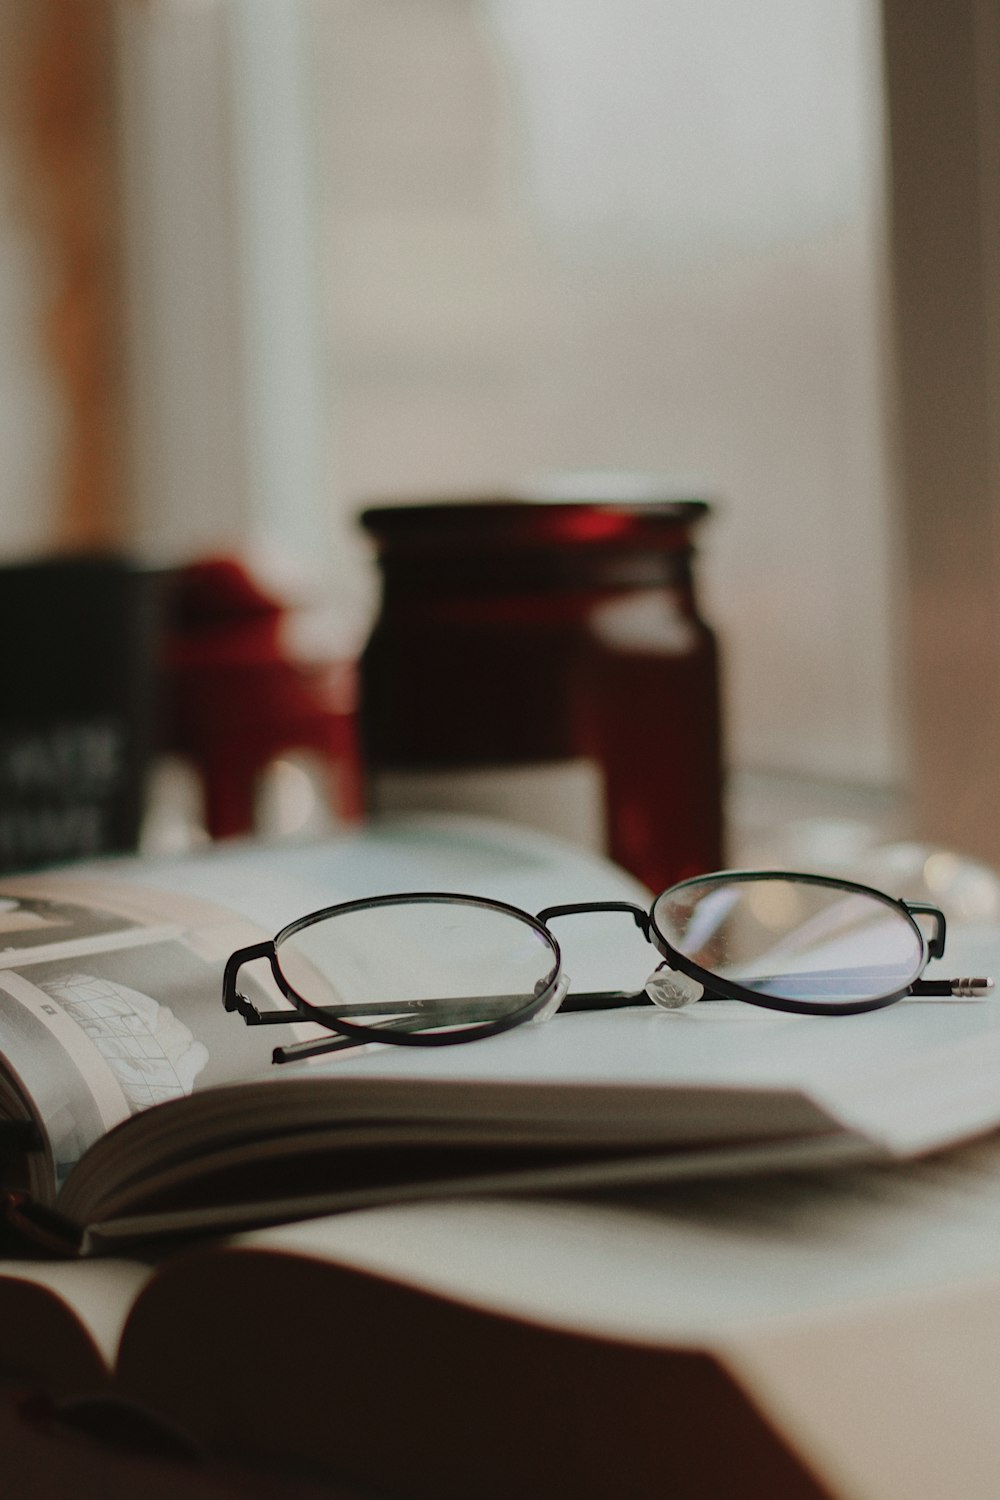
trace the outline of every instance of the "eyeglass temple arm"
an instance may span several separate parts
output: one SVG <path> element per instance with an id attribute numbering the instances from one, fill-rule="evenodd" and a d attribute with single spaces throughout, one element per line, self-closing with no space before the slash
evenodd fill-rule
<path id="1" fill-rule="evenodd" d="M 319 1018 L 325 1007 L 312 1007 L 312 1017 L 294 1008 L 287 1010 L 261 1010 L 236 989 L 237 974 L 244 963 L 266 958 L 270 962 L 275 979 L 279 980 L 276 949 L 273 941 L 269 940 L 237 951 L 227 960 L 223 980 L 223 1000 L 225 1011 L 239 1015 L 247 1025 L 287 1024 Z M 438 1025 L 468 1018 L 470 1007 L 477 1006 L 490 1014 L 498 1004 L 523 999 L 519 996 L 484 996 L 480 997 L 453 997 L 439 1001 L 425 1000 L 393 1002 L 395 1014 L 393 1020 L 382 1023 L 387 1031 L 415 1031 L 424 1029 L 431 1014 Z M 305 1041 L 274 1049 L 273 1062 L 281 1063 L 364 1045 L 364 1039 L 335 1034 L 327 1038 Z M 373 1002 L 353 1005 L 349 1010 L 352 1018 L 364 1014 L 385 1014 L 386 1004 Z M 414 1016 L 400 1020 L 399 1012 L 412 1009 Z M 336 1019 L 336 1013 L 330 1010 L 331 1019 Z M 375 1023 L 374 1029 L 380 1029 L 380 1023 Z"/>
<path id="2" fill-rule="evenodd" d="M 993 979 L 986 977 L 962 977 L 949 979 L 918 979 L 910 986 L 910 992 L 916 995 L 973 998 L 989 995 L 994 987 Z M 912 917 L 922 916 L 930 918 L 934 925 L 934 931 L 927 941 L 929 959 L 942 959 L 944 952 L 947 928 L 945 916 L 941 910 L 932 904 L 905 900 L 901 903 Z"/>
<path id="3" fill-rule="evenodd" d="M 334 1033 L 326 1037 L 276 1047 L 271 1055 L 273 1063 L 282 1064 L 366 1045 L 366 1040 Z M 426 1021 L 418 1017 L 407 1020 L 377 1023 L 371 1029 L 385 1029 L 394 1033 L 418 1031 L 424 1028 Z"/>
<path id="4" fill-rule="evenodd" d="M 287 1024 L 321 1019 L 326 1014 L 334 1021 L 339 1017 L 382 1016 L 391 1008 L 396 1019 L 386 1024 L 398 1029 L 420 1030 L 432 1017 L 437 1025 L 464 1019 L 477 1009 L 492 1019 L 498 1005 L 524 1004 L 523 995 L 452 996 L 440 999 L 427 998 L 386 1002 L 355 1002 L 341 1010 L 331 1006 L 310 1005 L 308 1012 L 298 1009 L 261 1010 L 236 989 L 236 976 L 243 963 L 263 958 L 271 959 L 273 970 L 276 964 L 276 955 L 273 943 L 262 943 L 235 953 L 227 963 L 223 981 L 223 1003 L 227 1012 L 235 1012 L 249 1025 Z M 408 1023 L 398 1023 L 399 1014 L 414 1012 Z M 352 1039 L 344 1038 L 344 1045 L 362 1045 Z"/>
<path id="5" fill-rule="evenodd" d="M 223 1003 L 227 1012 L 235 1012 L 249 1025 L 287 1024 L 296 1019 L 310 1019 L 295 1011 L 261 1010 L 236 988 L 237 975 L 244 963 L 267 958 L 277 981 L 277 956 L 273 939 L 237 951 L 227 961 L 223 981 Z M 649 916 L 642 908 L 626 902 L 589 902 L 548 907 L 537 913 L 537 919 L 546 924 L 551 917 L 611 911 L 629 914 L 647 940 L 649 933 Z M 634 994 L 617 991 L 569 995 L 560 1008 L 562 1012 L 618 1008 L 652 1003 L 644 990 Z M 360 1045 L 349 1038 L 332 1039 L 323 1050 L 339 1050 L 350 1045 Z M 423 1018 L 414 1025 L 426 1024 L 426 1002 L 420 1002 Z M 384 1012 L 384 1007 L 372 1005 L 371 1011 Z M 407 1002 L 400 1002 L 398 1009 L 407 1009 Z M 353 1006 L 352 1014 L 360 1014 L 359 1008 Z"/>
<path id="6" fill-rule="evenodd" d="M 496 1007 L 523 1001 L 524 997 L 516 995 L 478 997 L 458 997 L 437 1001 L 398 1002 L 391 1007 L 395 1013 L 391 1019 L 372 1023 L 371 1030 L 384 1030 L 394 1034 L 424 1031 L 430 1019 L 438 1026 L 468 1022 L 471 1012 L 477 1009 L 482 1012 L 484 1019 L 496 1019 Z M 356 1038 L 339 1033 L 329 1037 L 296 1043 L 274 1049 L 273 1062 L 282 1063 L 363 1045 L 376 1038 Z M 371 1013 L 385 1014 L 386 1005 L 371 1003 L 351 1006 L 350 1013 L 352 1021 L 360 1014 Z M 287 1020 L 308 1020 L 312 1018 L 300 1014 L 286 1012 L 278 1014 L 278 1018 Z M 419 1013 L 409 1016 L 399 1014 L 409 1007 Z M 330 1011 L 331 1023 L 337 1020 L 336 1014 Z M 262 1019 L 272 1019 L 268 1013 Z"/>

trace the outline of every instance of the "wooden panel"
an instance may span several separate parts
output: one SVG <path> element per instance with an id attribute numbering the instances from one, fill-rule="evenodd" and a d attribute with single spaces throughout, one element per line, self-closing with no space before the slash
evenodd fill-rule
<path id="1" fill-rule="evenodd" d="M 996 0 L 883 0 L 890 157 L 891 263 L 895 339 L 901 524 L 898 532 L 907 574 L 902 616 L 907 635 L 915 830 L 992 861 L 1000 861 L 1000 549 L 998 541 L 998 309 L 1000 258 L 997 201 L 1000 159 L 996 104 L 1000 93 L 1000 6 Z"/>
<path id="2" fill-rule="evenodd" d="M 35 0 L 31 7 L 21 7 L 31 42 L 25 47 L 21 94 L 24 198 L 35 221 L 41 253 L 54 266 L 54 288 L 42 336 L 67 413 L 66 444 L 60 463 L 55 548 L 89 549 L 118 542 L 122 527 L 119 459 L 121 376 L 117 272 L 118 234 L 113 73 L 113 7 L 104 0 Z"/>

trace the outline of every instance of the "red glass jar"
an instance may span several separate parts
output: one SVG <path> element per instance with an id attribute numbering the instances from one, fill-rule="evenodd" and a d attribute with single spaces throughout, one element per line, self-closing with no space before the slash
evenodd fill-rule
<path id="1" fill-rule="evenodd" d="M 362 729 L 372 808 L 441 808 L 504 815 L 600 848 L 654 889 L 722 865 L 722 767 L 717 649 L 713 633 L 698 613 L 692 574 L 693 532 L 709 508 L 701 500 L 630 504 L 493 500 L 382 506 L 365 511 L 361 521 L 377 545 L 384 585 L 382 610 L 362 661 Z"/>

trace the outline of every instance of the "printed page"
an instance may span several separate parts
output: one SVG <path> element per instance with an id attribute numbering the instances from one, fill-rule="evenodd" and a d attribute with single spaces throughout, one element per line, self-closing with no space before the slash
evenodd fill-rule
<path id="1" fill-rule="evenodd" d="M 4 1076 L 0 1107 L 8 1119 L 31 1117 L 41 1129 L 45 1150 L 27 1155 L 24 1183 L 35 1197 L 49 1202 L 88 1147 L 116 1124 L 151 1105 L 184 1096 L 192 1090 L 255 1075 L 269 1065 L 271 1045 L 264 1034 L 233 1025 L 221 1008 L 221 979 L 225 961 L 234 948 L 259 939 L 261 932 L 243 919 L 202 900 L 81 875 L 48 874 L 7 878 L 0 883 L 0 1023 Z M 281 1003 L 261 978 L 248 975 L 247 983 L 266 1006 Z"/>

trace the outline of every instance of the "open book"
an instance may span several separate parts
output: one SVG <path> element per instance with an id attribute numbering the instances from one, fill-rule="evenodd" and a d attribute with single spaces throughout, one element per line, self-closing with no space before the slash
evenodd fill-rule
<path id="1" fill-rule="evenodd" d="M 466 890 L 536 910 L 553 902 L 646 898 L 631 879 L 605 862 L 535 834 L 477 822 L 416 817 L 311 849 L 231 853 L 149 868 L 140 864 L 7 879 L 0 890 L 0 1129 L 8 1218 L 54 1250 L 111 1252 L 174 1235 L 241 1229 L 413 1198 L 639 1185 L 686 1177 L 910 1157 L 985 1132 L 1000 1122 L 1000 1006 L 990 1000 L 909 1000 L 873 1014 L 833 1018 L 793 1017 L 724 1001 L 667 1014 L 652 1007 L 568 1016 L 433 1053 L 380 1046 L 278 1069 L 269 1062 L 277 1028 L 247 1029 L 221 1006 L 221 977 L 227 955 L 311 909 L 355 896 L 420 888 Z M 624 922 L 620 941 L 589 943 L 585 923 L 566 964 L 589 987 L 641 985 L 651 952 Z M 996 933 L 953 932 L 948 959 L 968 971 L 996 969 Z M 279 1003 L 259 978 L 258 1002 Z"/>
<path id="2" fill-rule="evenodd" d="M 485 1197 L 397 1205 L 253 1231 L 172 1257 L 157 1269 L 113 1257 L 54 1263 L 0 1262 L 0 1371 L 71 1402 L 79 1426 L 90 1395 L 136 1404 L 218 1456 L 267 1463 L 343 1482 L 351 1492 L 501 1500 L 521 1496 L 729 1496 L 790 1500 L 995 1500 L 1000 1480 L 995 1398 L 1000 1300 L 1000 1145 L 989 1139 L 922 1162 L 553 1199 Z"/>

